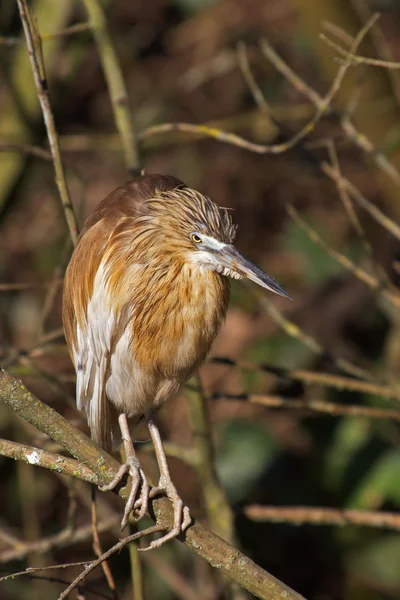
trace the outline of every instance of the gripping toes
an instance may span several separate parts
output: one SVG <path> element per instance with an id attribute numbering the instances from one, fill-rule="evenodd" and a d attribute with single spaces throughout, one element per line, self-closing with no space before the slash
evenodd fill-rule
<path id="1" fill-rule="evenodd" d="M 147 512 L 149 495 L 150 488 L 145 475 L 137 460 L 136 459 L 128 461 L 120 467 L 113 480 L 108 484 L 98 487 L 102 491 L 109 491 L 114 489 L 122 480 L 127 473 L 132 477 L 132 486 L 125 506 L 124 513 L 121 523 L 121 531 L 127 525 L 131 511 L 137 507 L 137 513 L 136 520 L 140 520 Z"/>
<path id="2" fill-rule="evenodd" d="M 148 508 L 149 486 L 145 475 L 142 469 L 136 460 L 129 463 L 129 473 L 132 478 L 132 487 L 127 501 L 125 506 L 124 515 L 121 524 L 121 530 L 124 529 L 128 522 L 130 513 L 134 509 L 136 501 L 140 506 L 136 516 L 136 520 L 140 520 L 147 512 Z"/>
<path id="3" fill-rule="evenodd" d="M 172 529 L 165 535 L 158 539 L 153 541 L 148 547 L 140 550 L 145 551 L 158 548 L 169 540 L 174 538 L 187 529 L 191 522 L 191 519 L 188 507 L 184 505 L 176 490 L 176 489 L 171 480 L 164 483 L 161 478 L 159 485 L 150 491 L 150 498 L 154 498 L 156 495 L 165 494 L 172 502 L 174 513 L 174 523 Z"/>

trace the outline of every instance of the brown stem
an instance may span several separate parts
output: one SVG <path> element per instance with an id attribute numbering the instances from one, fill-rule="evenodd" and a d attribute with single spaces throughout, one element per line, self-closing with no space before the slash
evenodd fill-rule
<path id="1" fill-rule="evenodd" d="M 251 505 L 243 509 L 247 517 L 253 520 L 258 521 L 290 523 L 296 525 L 308 524 L 315 525 L 338 525 L 343 526 L 350 525 L 370 527 L 400 531 L 400 515 L 397 513 L 393 513 L 377 511 L 368 511 L 345 509 L 334 509 L 315 507 L 293 507 L 289 508 L 272 506 Z"/>
<path id="2" fill-rule="evenodd" d="M 69 195 L 63 166 L 61 156 L 55 122 L 50 103 L 49 94 L 45 77 L 45 70 L 41 50 L 41 42 L 39 33 L 36 24 L 31 15 L 27 0 L 17 0 L 20 16 L 22 22 L 26 40 L 38 97 L 41 106 L 47 132 L 55 173 L 55 177 L 66 219 L 72 240 L 75 245 L 78 235 L 78 228 L 74 212 Z"/>
<path id="3" fill-rule="evenodd" d="M 123 147 L 126 165 L 129 173 L 132 177 L 140 174 L 140 169 L 139 156 L 133 126 L 129 104 L 129 99 L 118 58 L 110 35 L 108 30 L 106 18 L 101 3 L 97 0 L 83 0 L 88 14 L 92 31 L 95 38 L 111 101 L 116 125 Z"/>

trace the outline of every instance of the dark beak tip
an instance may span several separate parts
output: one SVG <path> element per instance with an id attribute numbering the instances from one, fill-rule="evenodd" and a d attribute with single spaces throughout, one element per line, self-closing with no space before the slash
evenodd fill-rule
<path id="1" fill-rule="evenodd" d="M 286 292 L 283 288 L 279 287 L 279 292 L 277 289 L 276 293 L 281 296 L 288 300 L 293 301 L 292 297 Z"/>

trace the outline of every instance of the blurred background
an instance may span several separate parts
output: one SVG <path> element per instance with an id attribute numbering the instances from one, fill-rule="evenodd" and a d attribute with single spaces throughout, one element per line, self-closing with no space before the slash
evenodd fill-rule
<path id="1" fill-rule="evenodd" d="M 294 301 L 271 297 L 234 280 L 229 315 L 210 355 L 230 360 L 209 361 L 199 373 L 207 402 L 217 473 L 234 516 L 236 543 L 248 556 L 310 600 L 379 600 L 400 598 L 400 518 L 391 528 L 312 523 L 315 507 L 397 512 L 400 504 L 400 449 L 398 372 L 400 361 L 399 240 L 388 230 L 400 217 L 400 70 L 355 64 L 349 69 L 327 113 L 305 139 L 280 154 L 259 154 L 212 139 L 175 131 L 152 133 L 148 128 L 164 122 L 202 124 L 234 133 L 258 144 L 286 144 L 313 116 L 316 109 L 308 97 L 282 75 L 259 45 L 264 37 L 291 69 L 321 96 L 326 95 L 341 65 L 339 53 L 320 38 L 321 32 L 347 51 L 353 39 L 376 10 L 382 14 L 367 34 L 357 54 L 400 62 L 400 4 L 399 0 L 116 0 L 102 2 L 128 90 L 142 164 L 146 172 L 172 174 L 232 210 L 238 228 L 237 247 L 285 286 Z M 87 432 L 85 420 L 74 407 L 74 374 L 60 329 L 62 276 L 72 250 L 48 154 L 48 144 L 15 1 L 4 0 L 0 10 L 0 363 L 39 397 Z M 80 224 L 102 198 L 128 178 L 96 44 L 87 25 L 57 36 L 72 25 L 88 23 L 84 4 L 76 0 L 32 0 L 42 39 L 52 107 L 58 130 L 70 193 Z M 25 568 L 92 559 L 90 520 L 90 486 L 10 459 L 0 458 L 0 575 Z M 232 593 L 210 567 L 176 541 L 143 556 L 145 599 L 228 599 Z M 59 571 L 35 579 L 21 578 L 0 583 L 2 600 L 53 599 L 79 571 Z M 207 524 L 207 513 L 197 472 L 182 459 L 170 457 L 172 476 L 192 515 Z M 192 442 L 185 390 L 159 412 L 164 439 L 188 448 Z M 61 449 L 0 405 L 0 437 L 56 451 Z M 110 494 L 97 494 L 102 545 L 106 549 L 118 539 L 121 504 Z M 323 162 L 331 165 L 353 183 L 369 204 L 387 215 L 386 228 L 360 208 L 323 171 Z M 128 550 L 110 561 L 121 599 L 132 599 Z M 283 514 L 260 517 L 253 505 L 311 508 L 297 525 Z M 112 598 L 101 570 L 96 570 L 81 593 L 81 598 Z M 246 79 L 250 69 L 267 104 L 257 106 Z M 153 458 L 144 442 L 138 449 L 146 471 L 157 477 Z M 373 278 L 370 286 L 344 262 L 343 255 Z M 296 218 L 298 213 L 314 231 L 312 240 Z M 147 441 L 145 427 L 134 431 L 137 440 Z M 246 57 L 250 67 L 243 73 L 237 58 Z M 315 244 L 315 232 L 326 246 Z"/>

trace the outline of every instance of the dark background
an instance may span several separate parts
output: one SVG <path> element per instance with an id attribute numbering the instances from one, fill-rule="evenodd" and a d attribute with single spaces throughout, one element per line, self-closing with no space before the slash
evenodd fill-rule
<path id="1" fill-rule="evenodd" d="M 354 123 L 381 150 L 400 168 L 400 72 L 361 66 L 350 69 L 333 104 L 338 113 L 322 120 L 306 140 L 281 155 L 259 155 L 212 140 L 176 133 L 154 136 L 139 145 L 145 171 L 172 174 L 234 211 L 233 218 L 239 226 L 237 247 L 283 284 L 294 301 L 268 295 L 268 300 L 321 346 L 319 352 L 282 330 L 250 288 L 234 281 L 231 308 L 211 354 L 252 363 L 342 374 L 336 360 L 345 358 L 377 381 L 397 386 L 399 358 L 399 313 L 382 299 L 381 289 L 372 291 L 311 241 L 286 213 L 287 204 L 293 204 L 329 246 L 348 256 L 397 294 L 399 242 L 356 207 L 369 246 L 356 232 L 332 182 L 321 172 L 320 161 L 330 159 L 324 141 L 334 140 L 341 169 L 362 193 L 396 222 L 400 216 L 400 189 L 378 168 L 373 154 L 364 154 L 343 132 L 338 121 L 354 103 Z M 272 410 L 243 401 L 220 398 L 225 394 L 254 393 L 395 409 L 398 401 L 303 383 L 251 369 L 207 364 L 201 374 L 208 397 L 218 473 L 236 516 L 238 544 L 246 554 L 310 600 L 400 599 L 400 535 L 394 531 L 368 528 L 261 523 L 252 522 L 243 512 L 248 504 L 345 508 L 397 511 L 400 503 L 400 431 L 395 421 L 321 415 L 291 410 Z M 381 18 L 359 50 L 363 55 L 400 60 L 400 3 L 396 0 L 367 2 L 334 0 L 161 0 L 141 1 L 116 0 L 103 3 L 129 92 L 136 131 L 164 122 L 207 123 L 260 143 L 285 142 L 313 116 L 314 107 L 263 57 L 257 44 L 264 35 L 295 71 L 322 95 L 327 92 L 338 68 L 337 55 L 318 38 L 321 30 L 347 49 L 342 37 L 335 37 L 323 23 L 329 21 L 355 36 L 374 9 L 382 11 Z M 71 250 L 50 161 L 4 150 L 4 144 L 23 142 L 48 147 L 25 44 L 3 44 L 0 48 L 0 336 L 0 360 L 39 397 L 85 429 L 84 418 L 74 409 L 74 374 L 61 336 L 27 353 L 45 334 L 60 328 L 61 278 Z M 89 30 L 43 42 L 52 103 L 73 202 L 81 221 L 107 193 L 128 179 L 97 50 Z M 89 523 L 90 486 L 77 482 L 73 484 L 50 473 L 1 457 L 0 530 L 30 542 L 59 532 L 67 522 L 68 492 L 77 500 L 76 524 Z M 185 577 L 199 599 L 227 597 L 211 571 L 175 541 L 145 560 L 146 598 L 172 599 L 180 597 L 166 584 L 155 561 Z M 87 19 L 81 3 L 68 0 L 32 1 L 41 33 L 51 33 Z M 27 566 L 87 560 L 93 557 L 90 541 L 30 555 L 22 561 L 7 561 L 0 569 L 20 571 Z M 184 445 L 191 442 L 184 392 L 159 413 L 164 438 Z M 1 599 L 53 599 L 66 585 L 22 578 L 2 583 Z M 171 469 L 179 491 L 195 517 L 207 522 L 200 490 L 192 469 L 170 458 Z M 45 438 L 0 406 L 0 437 L 54 449 Z M 254 75 L 272 110 L 276 123 L 257 108 L 238 66 L 236 45 L 245 41 Z M 16 3 L 6 0 L 0 4 L 0 36 L 22 36 Z M 123 599 L 131 598 L 128 551 L 111 561 Z M 100 497 L 99 514 L 122 509 L 110 494 Z M 110 594 L 99 569 L 90 580 L 96 590 Z M 106 548 L 118 538 L 118 527 L 101 535 Z M 0 534 L 0 561 L 10 545 Z M 142 451 L 145 467 L 155 472 L 150 456 Z M 54 576 L 70 582 L 71 571 L 59 571 Z M 60 280 L 52 298 L 47 283 Z M 141 428 L 136 437 L 147 440 L 146 429 Z M 86 598 L 99 597 L 86 590 Z"/>

